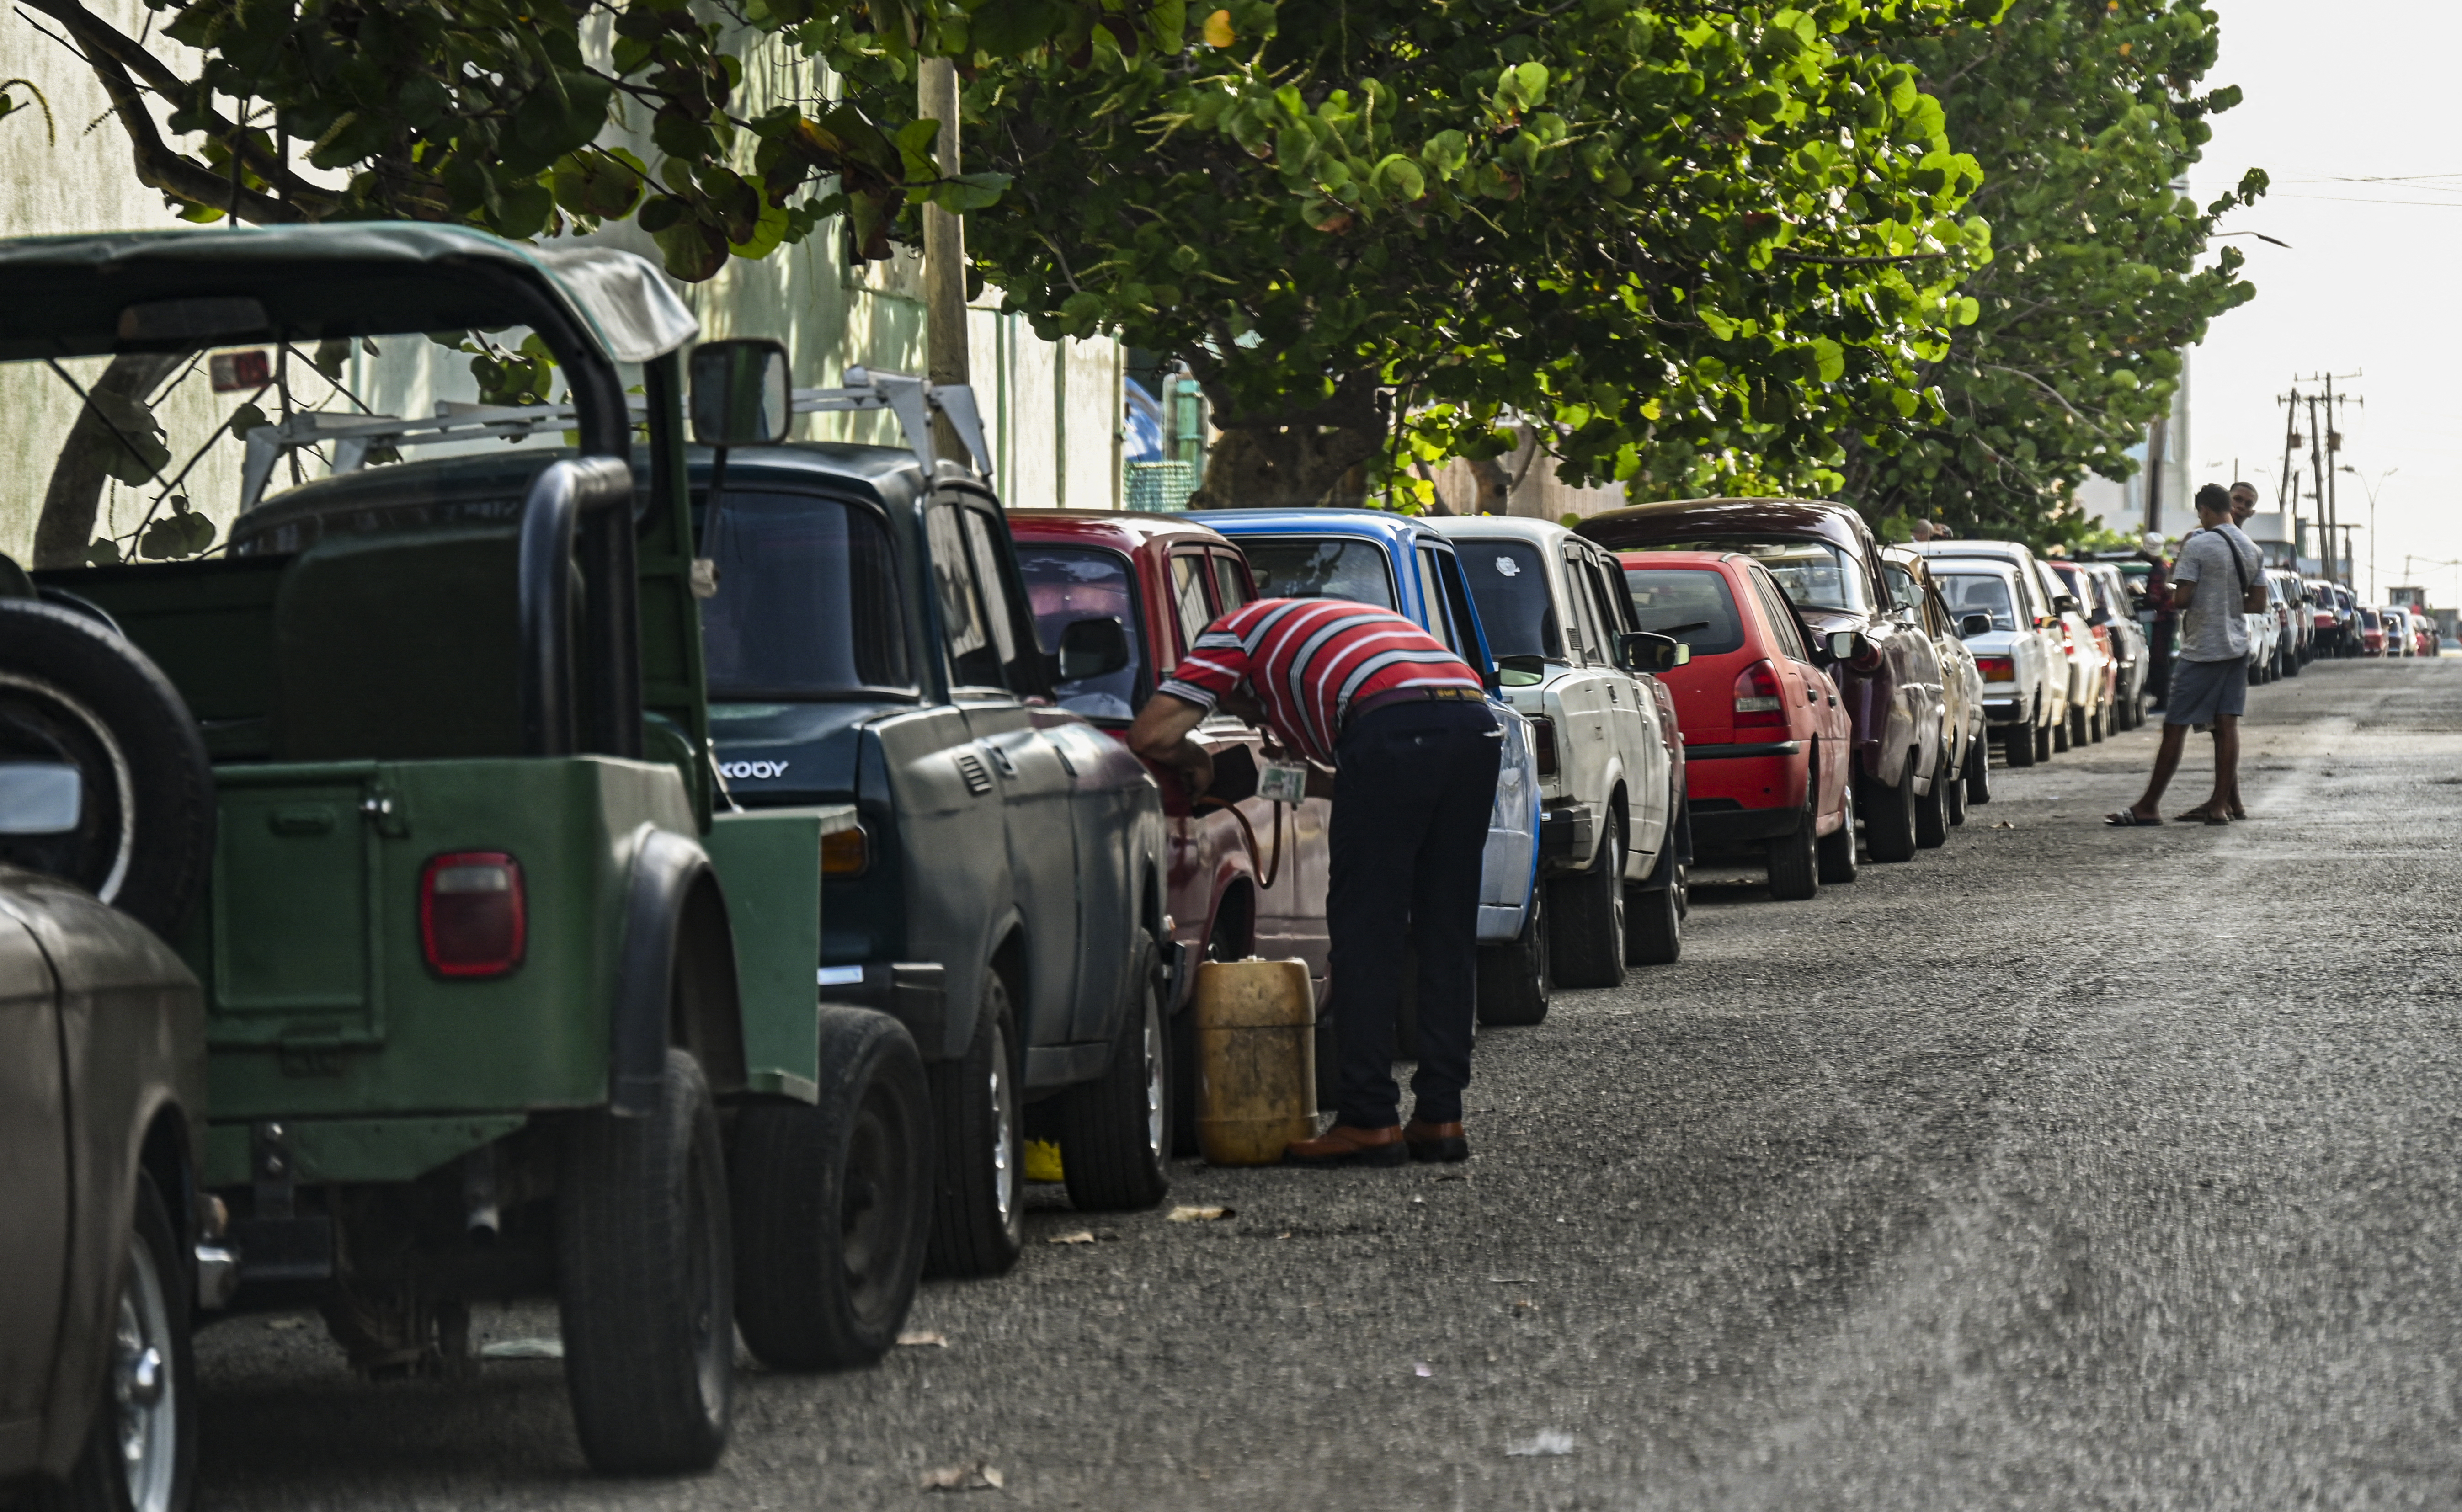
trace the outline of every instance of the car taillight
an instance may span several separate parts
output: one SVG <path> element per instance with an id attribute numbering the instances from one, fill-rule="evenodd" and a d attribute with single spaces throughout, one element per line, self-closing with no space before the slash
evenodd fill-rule
<path id="1" fill-rule="evenodd" d="M 1554 727 L 1549 718 L 1535 716 L 1530 718 L 1534 754 L 1538 773 L 1542 776 L 1553 776 L 1559 769 Z"/>
<path id="2" fill-rule="evenodd" d="M 1976 657 L 1976 663 L 1984 681 L 2014 681 L 2016 678 L 2013 657 Z"/>
<path id="3" fill-rule="evenodd" d="M 1780 684 L 1770 662 L 1763 660 L 1747 667 L 1739 674 L 1734 686 L 1734 724 L 1738 726 L 1783 726 L 1786 721 Z"/>
<path id="4" fill-rule="evenodd" d="M 847 876 L 862 874 L 868 866 L 868 835 L 861 826 L 857 825 L 824 835 L 821 846 L 822 872 L 825 875 Z"/>
<path id="5" fill-rule="evenodd" d="M 442 976 L 469 978 L 502 975 L 521 963 L 526 943 L 526 896 L 521 866 L 511 855 L 491 851 L 442 854 L 427 861 L 419 889 L 421 947 L 428 965 Z"/>

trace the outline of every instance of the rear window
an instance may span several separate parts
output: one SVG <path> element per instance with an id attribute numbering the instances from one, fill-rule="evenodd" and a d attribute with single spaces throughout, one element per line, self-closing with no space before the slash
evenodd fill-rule
<path id="1" fill-rule="evenodd" d="M 1525 541 L 1489 541 L 1458 539 L 1456 547 L 1493 656 L 1538 656 L 1551 659 L 1564 659 L 1563 637 L 1545 575 L 1544 561 L 1537 547 Z"/>
<path id="2" fill-rule="evenodd" d="M 1249 563 L 1261 597 L 1327 597 L 1352 600 L 1397 612 L 1398 602 L 1385 551 L 1374 543 L 1357 538 L 1242 538 L 1237 542 Z"/>
<path id="3" fill-rule="evenodd" d="M 1134 717 L 1143 659 L 1134 592 L 1128 561 L 1117 553 L 1097 549 L 1018 544 L 1017 558 L 1041 643 L 1047 651 L 1056 653 L 1066 627 L 1085 618 L 1115 617 L 1127 633 L 1131 654 L 1128 666 L 1097 678 L 1055 682 L 1054 694 L 1061 706 L 1093 719 L 1128 720 Z"/>
<path id="4" fill-rule="evenodd" d="M 1670 636 L 1691 648 L 1695 657 L 1735 652 L 1744 644 L 1739 615 L 1724 574 L 1714 569 L 1669 569 L 1627 567 L 1624 573 L 1640 630 Z"/>
<path id="5" fill-rule="evenodd" d="M 701 604 L 709 690 L 713 700 L 756 701 L 857 695 L 872 691 L 907 691 L 913 688 L 894 556 L 884 521 L 867 508 L 811 495 L 728 490 L 710 549 L 719 573 L 717 594 Z"/>
<path id="6" fill-rule="evenodd" d="M 1994 632 L 2014 632 L 2018 627 L 2008 582 L 1997 574 L 1940 572 L 1933 578 L 1954 620 L 1962 621 L 1966 615 L 1979 613 L 1990 615 Z"/>

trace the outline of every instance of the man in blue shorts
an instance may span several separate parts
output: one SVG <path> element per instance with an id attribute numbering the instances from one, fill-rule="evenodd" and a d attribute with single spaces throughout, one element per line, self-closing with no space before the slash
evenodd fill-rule
<path id="1" fill-rule="evenodd" d="M 2237 723 L 2245 708 L 2248 631 L 2243 604 L 2250 584 L 2258 581 L 2264 565 L 2260 551 L 2234 523 L 2230 491 L 2210 483 L 2194 498 L 2201 528 L 2182 540 L 2173 572 L 2172 603 L 2180 616 L 2180 638 L 2168 697 L 2162 740 L 2149 786 L 2135 806 L 2105 817 L 2114 828 L 2160 825 L 2159 802 L 2179 764 L 2189 730 L 2213 725 L 2215 737 L 2215 783 L 2207 802 L 2175 817 L 2180 821 L 2225 825 L 2240 805 L 2236 784 Z"/>

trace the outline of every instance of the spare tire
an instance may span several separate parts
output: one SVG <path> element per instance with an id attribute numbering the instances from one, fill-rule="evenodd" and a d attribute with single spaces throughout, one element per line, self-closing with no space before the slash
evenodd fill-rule
<path id="1" fill-rule="evenodd" d="M 212 855 L 215 805 L 210 765 L 200 731 L 176 688 L 137 646 L 87 615 L 34 599 L 0 598 L 0 761 L 71 762 L 84 777 L 77 827 L 54 834 L 0 835 L 0 861 L 72 880 L 167 938 L 179 929 L 204 888 Z"/>

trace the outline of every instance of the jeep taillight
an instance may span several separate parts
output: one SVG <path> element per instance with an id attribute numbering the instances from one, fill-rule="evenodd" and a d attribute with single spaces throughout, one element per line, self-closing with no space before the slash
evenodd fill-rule
<path id="1" fill-rule="evenodd" d="M 503 975 L 521 963 L 526 944 L 527 921 L 526 896 L 521 866 L 510 854 L 491 852 L 443 853 L 427 861 L 419 892 L 421 944 L 427 964 L 441 976 L 473 978 Z"/>
<path id="2" fill-rule="evenodd" d="M 2014 657 L 1976 657 L 1976 664 L 1983 680 L 1988 682 L 2016 680 Z"/>
<path id="3" fill-rule="evenodd" d="M 1559 767 L 1554 727 L 1551 720 L 1543 716 L 1532 716 L 1530 721 L 1533 749 L 1537 771 L 1543 777 L 1555 775 Z"/>
<path id="4" fill-rule="evenodd" d="M 1734 687 L 1734 723 L 1736 726 L 1784 726 L 1786 720 L 1781 687 L 1771 662 L 1762 660 L 1746 667 L 1737 677 Z"/>

